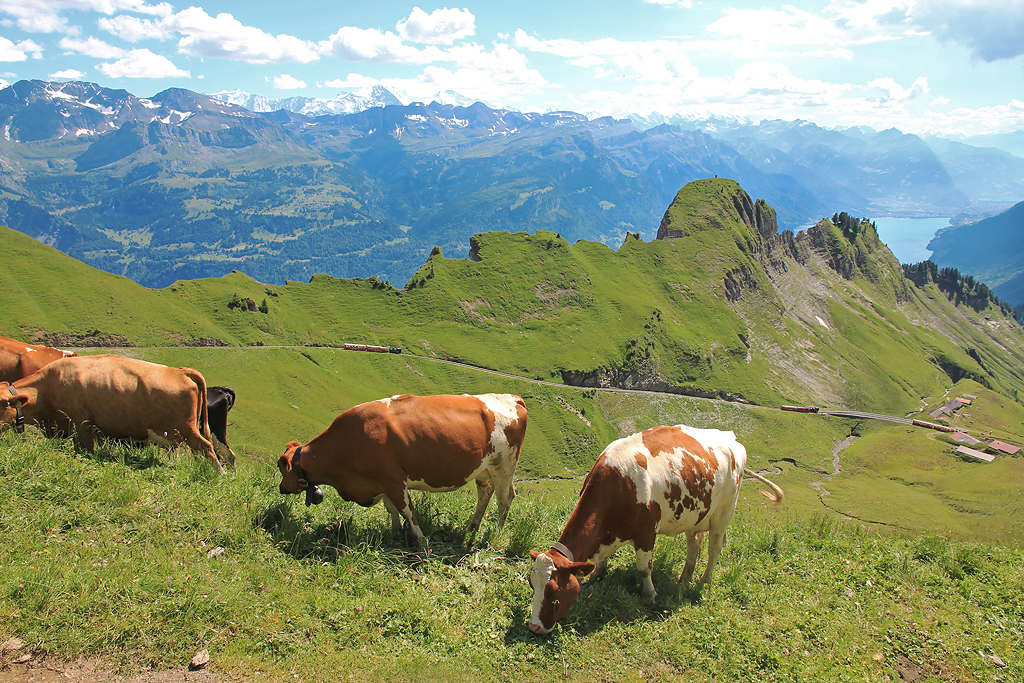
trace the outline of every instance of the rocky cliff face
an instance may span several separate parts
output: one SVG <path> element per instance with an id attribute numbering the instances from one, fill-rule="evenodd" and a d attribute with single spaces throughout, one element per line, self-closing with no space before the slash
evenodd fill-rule
<path id="1" fill-rule="evenodd" d="M 727 271 L 723 278 L 723 294 L 732 304 L 741 299 L 745 290 L 761 289 L 795 267 L 808 268 L 813 260 L 847 281 L 863 275 L 899 300 L 906 300 L 907 285 L 900 276 L 899 264 L 878 237 L 871 221 L 852 218 L 844 213 L 825 218 L 809 228 L 796 234 L 789 230 L 779 232 L 775 211 L 763 200 L 754 201 L 736 182 L 717 178 L 691 183 L 681 190 L 664 215 L 657 236 L 660 240 L 685 238 L 697 232 L 712 230 L 733 230 L 741 252 L 750 257 Z"/>
<path id="2" fill-rule="evenodd" d="M 705 331 L 703 342 L 676 343 L 667 324 L 643 338 L 649 353 L 644 362 L 612 367 L 599 368 L 586 373 L 562 373 L 566 382 L 588 386 L 617 386 L 715 396 L 707 387 L 696 390 L 701 378 L 740 364 L 762 363 L 764 382 L 782 393 L 829 405 L 854 405 L 866 382 L 882 382 L 878 375 L 850 375 L 850 368 L 878 362 L 881 348 L 893 343 L 879 333 L 898 339 L 916 324 L 941 326 L 948 340 L 963 338 L 944 352 L 903 359 L 885 371 L 896 377 L 901 373 L 898 363 L 930 363 L 939 376 L 984 376 L 990 363 L 965 352 L 975 343 L 966 339 L 972 313 L 952 307 L 936 319 L 936 307 L 926 301 L 930 298 L 903 275 L 903 268 L 880 239 L 871 221 L 837 213 L 800 232 L 779 231 L 774 210 L 763 200 L 754 201 L 736 182 L 714 178 L 690 183 L 679 192 L 663 216 L 657 239 L 668 243 L 665 258 L 675 253 L 698 266 L 701 282 L 697 285 L 693 272 L 679 271 L 683 279 L 670 286 L 676 291 L 691 292 L 699 285 L 725 304 L 730 312 L 712 314 L 716 325 L 741 325 L 737 334 L 743 345 L 724 346 Z M 743 398 L 743 392 L 732 391 L 729 398 Z M 926 364 L 914 372 L 927 374 Z"/>

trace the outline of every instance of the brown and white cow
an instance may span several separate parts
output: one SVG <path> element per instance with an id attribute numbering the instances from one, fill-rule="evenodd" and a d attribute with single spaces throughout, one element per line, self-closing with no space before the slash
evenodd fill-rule
<path id="1" fill-rule="evenodd" d="M 72 352 L 44 346 L 28 344 L 4 337 L 0 337 L 0 382 L 6 382 L 11 383 L 35 373 L 43 367 L 56 360 L 66 357 L 79 355 Z"/>
<path id="2" fill-rule="evenodd" d="M 401 514 L 409 523 L 416 543 L 423 544 L 423 535 L 415 517 L 410 490 L 452 491 L 475 479 L 479 500 L 467 531 L 477 530 L 493 492 L 498 494 L 498 526 L 502 527 L 515 494 L 513 478 L 521 452 L 527 424 L 527 410 L 521 397 L 510 394 L 395 396 L 358 405 L 340 414 L 325 431 L 305 445 L 291 441 L 277 461 L 282 477 L 280 488 L 282 494 L 306 493 L 306 505 L 323 500 L 317 484 L 334 486 L 343 499 L 369 507 L 382 499 L 392 518 L 392 530 L 401 531 Z"/>
<path id="3" fill-rule="evenodd" d="M 529 579 L 534 595 L 529 627 L 534 633 L 547 634 L 580 596 L 580 578 L 595 571 L 595 578 L 606 572 L 607 561 L 624 543 L 634 544 L 637 567 L 643 579 L 643 596 L 652 602 L 657 598 L 651 575 L 656 535 L 686 534 L 687 557 L 680 581 L 691 581 L 704 531 L 708 533 L 708 562 L 700 584 L 709 584 L 737 503 L 742 476 L 746 474 L 770 486 L 775 494 L 761 493 L 774 502 L 782 501 L 783 493 L 779 487 L 746 468 L 747 452 L 731 432 L 677 426 L 659 426 L 618 440 L 606 447 L 586 478 L 580 497 L 557 542 L 546 552 L 530 552 L 535 563 Z"/>
<path id="4" fill-rule="evenodd" d="M 192 368 L 172 368 L 139 360 L 111 355 L 65 357 L 53 362 L 32 375 L 12 383 L 0 383 L 0 430 L 13 426 L 20 432 L 26 422 L 37 425 L 49 436 L 76 437 L 83 449 L 92 450 L 97 436 L 140 441 L 147 440 L 165 446 L 174 446 L 184 442 L 194 451 L 207 457 L 223 472 L 211 443 L 207 414 L 205 378 Z"/>

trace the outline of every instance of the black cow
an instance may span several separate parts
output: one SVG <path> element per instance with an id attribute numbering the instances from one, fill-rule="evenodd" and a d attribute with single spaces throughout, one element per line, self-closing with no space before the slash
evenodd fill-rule
<path id="1" fill-rule="evenodd" d="M 228 386 L 209 386 L 207 390 L 208 423 L 211 433 L 214 437 L 214 447 L 221 459 L 228 464 L 234 464 L 235 456 L 228 445 L 226 438 L 227 416 L 235 401 L 235 392 Z"/>

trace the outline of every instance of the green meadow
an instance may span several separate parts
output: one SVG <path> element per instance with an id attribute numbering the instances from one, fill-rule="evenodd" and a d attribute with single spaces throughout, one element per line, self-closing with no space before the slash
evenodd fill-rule
<path id="1" fill-rule="evenodd" d="M 441 675 L 473 675 L 484 680 L 865 680 L 898 680 L 917 672 L 937 680 L 1014 679 L 1022 673 L 1023 564 L 1020 491 L 1024 458 L 1001 457 L 991 464 L 961 461 L 937 432 L 680 396 L 622 393 L 544 385 L 421 358 L 317 348 L 168 348 L 131 350 L 149 361 L 200 367 L 211 382 L 233 385 L 240 397 L 230 415 L 229 440 L 239 457 L 236 469 L 221 477 L 189 452 L 102 445 L 94 454 L 81 453 L 67 440 L 46 440 L 36 430 L 0 435 L 0 532 L 7 541 L 0 560 L 0 635 L 17 636 L 38 661 L 96 660 L 122 674 L 181 667 L 201 648 L 211 652 L 211 671 L 246 681 L 432 680 Z M 581 599 L 552 635 L 540 638 L 528 632 L 530 550 L 546 548 L 557 536 L 589 467 L 608 440 L 661 423 L 734 428 L 750 453 L 750 467 L 767 474 L 787 492 L 782 506 L 771 506 L 746 483 L 714 585 L 700 593 L 676 583 L 686 554 L 679 539 L 658 539 L 654 579 L 660 598 L 655 606 L 643 603 L 630 549 L 617 553 L 609 577 L 586 587 Z M 417 512 L 430 542 L 426 552 L 391 534 L 386 511 L 346 504 L 329 488 L 324 505 L 307 509 L 299 496 L 280 496 L 275 461 L 287 439 L 309 440 L 349 405 L 389 394 L 386 386 L 408 391 L 512 391 L 524 396 L 531 414 L 514 503 L 505 529 L 497 530 L 490 513 L 476 538 L 462 533 L 476 498 L 469 488 L 451 494 L 417 495 Z M 852 431 L 856 435 L 833 471 L 833 451 Z M 989 396 L 981 395 L 974 410 L 979 419 L 988 412 Z"/>
<path id="2" fill-rule="evenodd" d="M 229 385 L 237 394 L 227 433 L 238 462 L 224 477 L 186 451 L 107 445 L 83 454 L 69 440 L 47 440 L 35 429 L 0 434 L 0 640 L 17 637 L 24 649 L 0 652 L 0 674 L 26 652 L 32 665 L 83 659 L 117 674 L 182 668 L 199 649 L 211 652 L 210 671 L 243 681 L 429 680 L 470 674 L 476 680 L 676 681 L 1024 681 L 1024 498 L 1024 457 L 998 454 L 992 464 L 960 457 L 947 433 L 902 424 L 779 411 L 780 403 L 795 403 L 917 417 L 963 393 L 978 397 L 952 421 L 978 438 L 1024 442 L 1024 331 L 997 306 L 958 307 L 933 284 L 911 286 L 869 222 L 821 226 L 817 246 L 776 253 L 736 212 L 736 183 L 703 181 L 679 193 L 666 218 L 688 236 L 646 243 L 630 235 L 618 249 L 584 241 L 570 244 L 554 232 L 477 234 L 471 259 L 449 259 L 437 249 L 402 289 L 374 278 L 346 280 L 317 275 L 307 283 L 263 284 L 239 272 L 150 291 L 120 276 L 96 271 L 16 232 L 0 227 L 2 335 L 199 369 L 210 385 Z M 661 537 L 655 549 L 656 605 L 642 602 L 631 550 L 619 551 L 605 580 L 587 584 L 578 603 L 549 637 L 529 633 L 529 550 L 544 550 L 557 538 L 588 470 L 609 441 L 656 425 L 679 424 L 733 430 L 749 452 L 748 465 L 785 489 L 784 504 L 773 507 L 746 483 L 713 586 L 700 592 L 675 582 L 685 560 L 681 541 Z M 276 460 L 288 440 L 309 441 L 350 406 L 393 394 L 512 392 L 524 397 L 530 416 L 509 521 L 500 531 L 489 514 L 475 538 L 463 533 L 476 499 L 473 491 L 415 496 L 416 511 L 430 542 L 424 551 L 391 532 L 386 510 L 344 504 L 332 489 L 318 508 L 279 493 Z M 341 351 L 344 341 L 399 346 L 402 355 Z M 674 393 L 608 390 L 608 384 L 667 389 Z"/>
<path id="3" fill-rule="evenodd" d="M 788 491 L 783 507 L 772 507 L 750 487 L 745 488 L 713 585 L 699 593 L 675 582 L 685 560 L 682 542 L 659 538 L 654 571 L 658 604 L 643 603 L 630 551 L 619 551 L 605 580 L 586 585 L 579 601 L 552 634 L 541 638 L 528 632 L 530 549 L 544 548 L 555 538 L 574 500 L 579 480 L 522 481 L 505 529 L 498 531 L 489 517 L 475 539 L 461 532 L 474 504 L 471 491 L 417 497 L 418 515 L 431 544 L 426 552 L 411 548 L 404 537 L 392 537 L 385 510 L 347 505 L 330 493 L 322 506 L 306 509 L 298 498 L 278 494 L 276 468 L 265 460 L 241 458 L 237 468 L 222 477 L 188 452 L 103 446 L 90 456 L 76 452 L 69 441 L 47 441 L 31 430 L 26 436 L 0 435 L 0 531 L 6 541 L 0 559 L 0 635 L 20 637 L 38 667 L 82 659 L 123 675 L 182 668 L 199 649 L 210 651 L 209 670 L 234 681 L 432 681 L 441 676 L 472 676 L 474 680 L 689 681 L 1019 680 L 1022 675 L 1024 553 L 1018 540 L 995 542 L 960 533 L 895 533 L 886 525 L 866 524 L 829 512 L 801 513 L 810 496 L 793 476 L 776 477 Z M 836 495 L 847 489 L 841 476 L 832 483 Z M 0 668 L 15 656 L 3 653 Z"/>

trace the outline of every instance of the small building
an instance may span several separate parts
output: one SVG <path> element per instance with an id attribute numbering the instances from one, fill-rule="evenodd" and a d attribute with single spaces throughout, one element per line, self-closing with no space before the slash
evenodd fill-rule
<path id="1" fill-rule="evenodd" d="M 995 460 L 995 456 L 964 446 L 959 446 L 956 451 L 958 454 L 970 456 L 987 462 L 991 462 Z"/>
<path id="2" fill-rule="evenodd" d="M 929 412 L 929 415 L 938 419 L 941 415 L 951 415 L 966 404 L 959 398 L 950 401 L 941 407 Z"/>
<path id="3" fill-rule="evenodd" d="M 968 445 L 975 445 L 981 443 L 980 440 L 962 431 L 959 431 L 951 434 L 951 438 L 961 443 Z"/>
<path id="4" fill-rule="evenodd" d="M 987 447 L 1000 451 L 1009 455 L 1016 455 L 1021 449 L 1021 447 L 997 440 L 993 440 Z"/>

